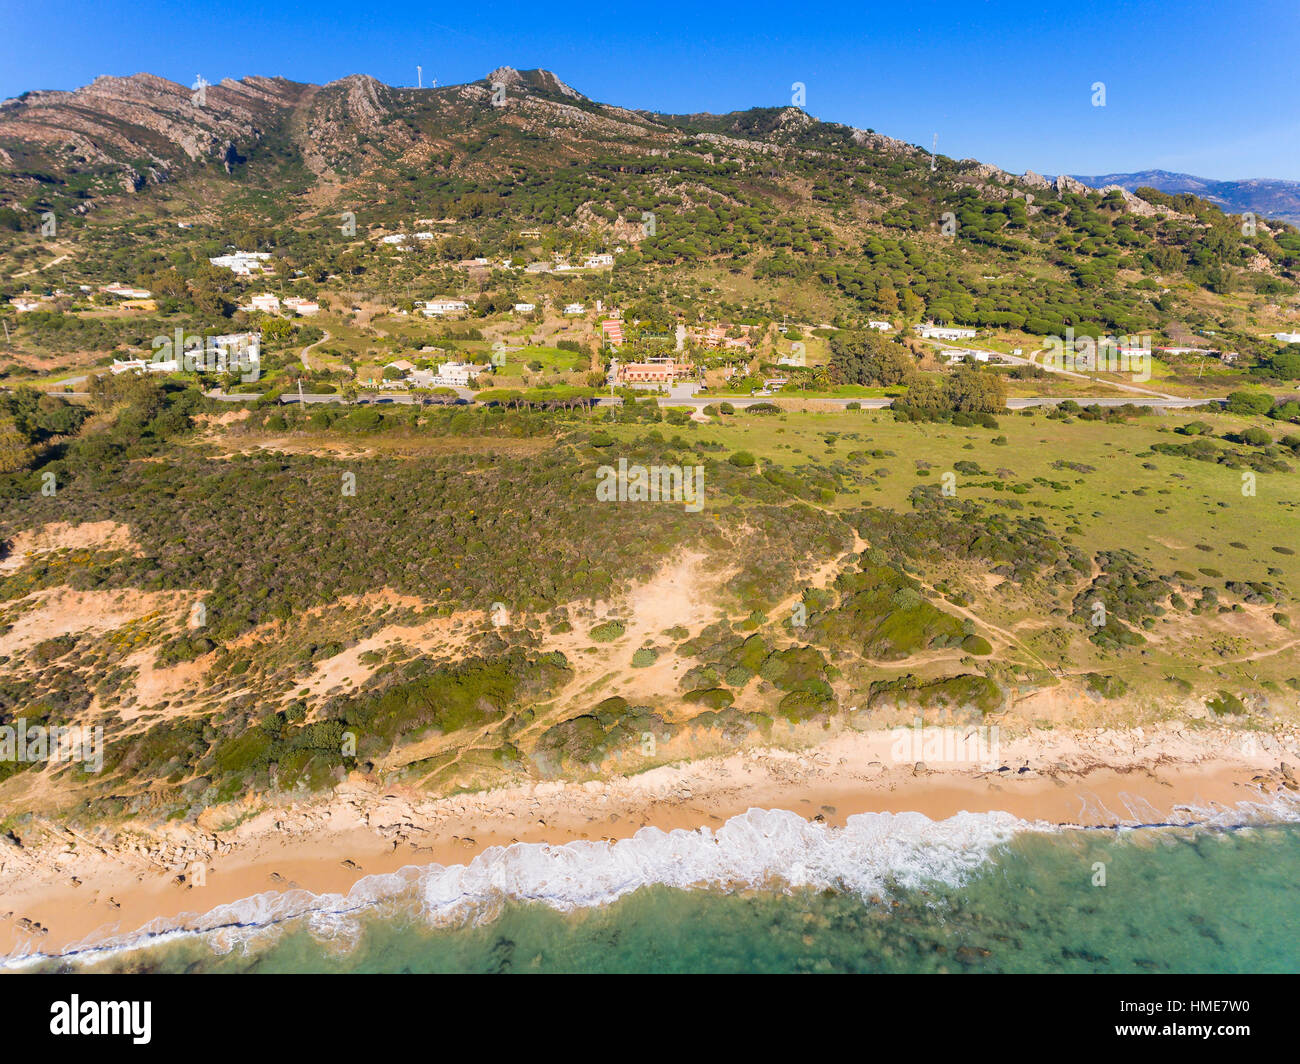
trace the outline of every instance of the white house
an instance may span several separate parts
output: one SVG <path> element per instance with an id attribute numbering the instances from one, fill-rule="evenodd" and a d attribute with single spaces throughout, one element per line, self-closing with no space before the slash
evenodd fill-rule
<path id="1" fill-rule="evenodd" d="M 252 297 L 247 309 L 269 313 L 278 313 L 281 305 L 278 297 L 271 293 L 263 293 Z"/>
<path id="2" fill-rule="evenodd" d="M 530 313 L 536 310 L 536 306 L 532 303 L 516 303 L 513 307 L 514 312 L 519 313 Z"/>
<path id="3" fill-rule="evenodd" d="M 443 316 L 449 313 L 468 311 L 468 305 L 465 301 L 449 299 L 427 301 L 423 306 L 423 313 L 427 316 Z"/>
<path id="4" fill-rule="evenodd" d="M 915 326 L 922 338 L 930 339 L 953 340 L 969 339 L 976 336 L 977 330 L 972 328 L 958 327 L 938 326 L 931 324 Z"/>
<path id="5" fill-rule="evenodd" d="M 39 308 L 40 304 L 39 300 L 14 297 L 11 302 L 17 313 L 23 313 L 33 311 Z"/>
<path id="6" fill-rule="evenodd" d="M 572 303 L 565 306 L 563 313 L 570 316 L 579 316 L 585 314 L 585 308 L 583 304 L 579 303 Z"/>
<path id="7" fill-rule="evenodd" d="M 612 267 L 614 264 L 614 258 L 612 254 L 604 253 L 599 253 L 586 256 L 584 263 L 584 268 L 593 268 Z"/>
<path id="8" fill-rule="evenodd" d="M 949 353 L 954 360 L 985 362 L 989 362 L 989 353 L 985 351 L 974 349 L 952 349 Z"/>
<path id="9" fill-rule="evenodd" d="M 398 233 L 387 235 L 380 238 L 380 243 L 394 245 L 403 244 L 407 239 L 407 235 Z"/>
<path id="10" fill-rule="evenodd" d="M 1281 332 L 1272 335 L 1274 339 L 1287 344 L 1300 343 L 1300 333 L 1292 333 Z"/>
<path id="11" fill-rule="evenodd" d="M 266 268 L 263 263 L 270 258 L 269 253 L 247 252 L 235 252 L 231 254 L 208 258 L 209 262 L 215 266 L 229 269 L 238 276 L 250 276 L 254 271 L 264 272 Z"/>
<path id="12" fill-rule="evenodd" d="M 155 362 L 141 358 L 126 360 L 114 360 L 110 370 L 115 374 L 131 371 L 139 373 L 144 372 L 163 372 L 168 373 L 177 372 L 181 369 L 180 361 L 176 359 Z"/>
<path id="13" fill-rule="evenodd" d="M 892 324 L 886 321 L 869 320 L 868 324 L 868 328 L 879 331 L 888 331 L 892 330 Z"/>
<path id="14" fill-rule="evenodd" d="M 126 299 L 148 299 L 151 295 L 151 291 L 147 289 L 135 288 L 121 284 L 116 283 L 103 286 L 99 289 L 102 293 Z"/>
<path id="15" fill-rule="evenodd" d="M 437 384 L 442 386 L 461 387 L 466 387 L 483 372 L 484 367 L 465 363 L 446 362 L 440 364 L 437 368 Z"/>
<path id="16" fill-rule="evenodd" d="M 210 338 L 209 343 L 214 350 L 224 351 L 227 355 L 234 354 L 245 360 L 258 360 L 260 351 L 261 339 L 261 331 L 248 331 L 248 332 L 220 335 Z"/>
<path id="17" fill-rule="evenodd" d="M 318 303 L 314 301 L 308 300 L 302 297 L 291 296 L 285 298 L 283 301 L 284 306 L 294 311 L 301 316 L 311 316 L 316 314 L 320 311 L 320 307 Z"/>

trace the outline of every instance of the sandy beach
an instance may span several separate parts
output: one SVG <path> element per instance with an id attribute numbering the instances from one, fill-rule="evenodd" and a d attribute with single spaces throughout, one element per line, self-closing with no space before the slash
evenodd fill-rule
<path id="1" fill-rule="evenodd" d="M 751 808 L 784 809 L 837 826 L 857 813 L 916 811 L 938 821 L 961 812 L 1005 811 L 1027 821 L 1090 826 L 1188 821 L 1247 804 L 1299 798 L 1300 737 L 1291 732 L 1263 736 L 1215 727 L 1193 731 L 1169 725 L 1130 730 L 1036 731 L 1002 742 L 997 766 L 900 761 L 895 732 L 843 732 L 804 750 L 756 749 L 601 781 L 540 783 L 439 799 L 381 786 L 357 774 L 317 800 L 262 800 L 238 824 L 217 831 L 215 809 L 197 824 L 75 834 L 52 824 L 0 849 L 0 955 L 50 954 L 132 933 L 155 919 L 167 922 L 268 891 L 347 892 L 360 878 L 412 865 L 465 864 L 489 847 L 519 842 L 561 844 L 577 840 L 618 840 L 650 825 L 664 830 L 715 827 Z"/>

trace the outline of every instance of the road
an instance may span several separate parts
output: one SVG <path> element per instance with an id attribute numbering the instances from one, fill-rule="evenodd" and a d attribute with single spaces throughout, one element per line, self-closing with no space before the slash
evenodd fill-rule
<path id="1" fill-rule="evenodd" d="M 930 344 L 944 351 L 987 350 L 991 356 L 1004 362 L 1016 365 L 1032 365 L 1047 372 L 1132 393 L 1141 399 L 1140 405 L 1156 405 L 1147 399 L 1177 400 L 1183 398 L 1133 384 L 1128 384 L 1076 371 L 1039 363 L 1038 357 L 1046 352 L 1045 348 L 1034 350 L 1026 357 L 984 348 L 971 347 L 965 348 L 935 340 L 928 340 Z M 1101 399 L 1092 399 L 1091 402 L 1098 402 L 1104 405 L 1112 405 Z M 1119 405 L 1134 400 L 1121 399 Z M 1196 400 L 1194 404 L 1211 400 Z"/>
<path id="2" fill-rule="evenodd" d="M 1082 406 L 1093 405 L 1112 407 L 1128 404 L 1148 406 L 1159 409 L 1188 409 L 1208 403 L 1225 402 L 1225 397 L 1203 398 L 1154 398 L 1106 397 L 1084 397 L 1018 397 L 1007 400 L 1007 408 L 1011 410 L 1058 405 L 1071 400 Z M 738 409 L 772 401 L 772 397 L 727 398 L 707 397 L 672 398 L 658 397 L 660 407 L 700 408 L 725 401 Z M 843 409 L 853 402 L 867 410 L 887 409 L 894 400 L 888 397 L 866 398 L 814 398 L 806 401 Z M 421 397 L 405 393 L 378 393 L 374 395 L 358 397 L 355 403 L 365 405 L 411 404 L 419 402 Z M 336 394 L 304 394 L 304 403 L 343 403 L 342 397 Z M 237 402 L 249 401 L 260 397 L 249 394 L 235 394 L 208 393 L 210 397 L 220 401 Z M 602 396 L 596 400 L 596 406 L 621 406 L 623 401 L 621 397 Z M 298 394 L 286 392 L 280 399 L 283 404 L 297 404 Z M 459 389 L 458 402 L 470 402 L 474 393 Z"/>
<path id="3" fill-rule="evenodd" d="M 310 371 L 311 369 L 307 356 L 309 351 L 332 338 L 327 330 L 322 330 L 323 334 L 321 338 L 311 344 L 304 346 L 300 352 L 300 356 L 303 367 Z"/>
<path id="4" fill-rule="evenodd" d="M 1060 397 L 1012 397 L 1007 400 L 1007 410 L 1054 406 L 1069 401 L 1085 406 L 1117 407 L 1130 404 L 1161 409 L 1189 409 L 1209 403 L 1225 403 L 1227 397 L 1190 398 L 1182 397 L 1114 397 L 1064 396 Z M 711 404 L 728 403 L 735 408 L 741 409 L 783 398 L 787 400 L 799 398 L 793 394 L 785 396 L 722 397 L 712 396 L 695 396 L 657 397 L 660 406 L 699 409 Z M 863 410 L 886 410 L 894 400 L 890 397 L 845 398 L 841 397 L 811 397 L 805 401 L 843 410 L 855 402 Z M 423 397 L 404 392 L 391 392 L 359 396 L 351 402 L 358 405 L 418 404 Z M 262 398 L 260 393 L 225 393 L 213 391 L 205 394 L 212 399 L 223 402 L 250 402 Z M 333 393 L 321 394 L 305 393 L 302 400 L 307 404 L 334 403 L 347 403 L 341 395 Z M 49 388 L 46 393 L 73 399 L 87 399 L 90 393 Z M 622 397 L 600 396 L 594 405 L 605 407 L 623 405 Z M 457 403 L 472 403 L 476 393 L 467 389 L 457 389 Z M 295 404 L 300 400 L 297 391 L 283 393 L 280 400 L 284 404 Z M 79 383 L 87 378 L 79 376 L 60 383 Z M 443 403 L 445 399 L 431 398 L 433 403 Z"/>

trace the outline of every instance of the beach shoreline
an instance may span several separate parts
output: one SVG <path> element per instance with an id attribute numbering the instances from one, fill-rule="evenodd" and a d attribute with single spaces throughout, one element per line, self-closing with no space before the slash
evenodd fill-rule
<path id="1" fill-rule="evenodd" d="M 354 775 L 325 796 L 254 800 L 242 822 L 220 829 L 211 809 L 194 824 L 168 824 L 109 835 L 66 829 L 45 821 L 18 846 L 0 846 L 0 959 L 32 954 L 56 955 L 167 925 L 270 891 L 346 895 L 359 880 L 413 866 L 466 864 L 492 846 L 625 839 L 647 826 L 665 831 L 714 829 L 751 809 L 782 809 L 838 827 L 854 814 L 915 812 L 939 821 L 961 813 L 1005 812 L 1032 823 L 1099 827 L 1187 822 L 1290 798 L 1300 806 L 1300 737 L 1293 730 L 1271 734 L 1167 724 L 1130 729 L 1034 730 L 1002 742 L 997 765 L 899 760 L 896 731 L 842 732 L 804 750 L 762 748 L 664 766 L 636 775 L 581 782 L 544 782 L 439 798 Z"/>

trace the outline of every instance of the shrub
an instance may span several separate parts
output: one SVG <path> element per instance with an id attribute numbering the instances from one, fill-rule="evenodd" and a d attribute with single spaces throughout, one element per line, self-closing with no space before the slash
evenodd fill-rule
<path id="1" fill-rule="evenodd" d="M 610 620 L 594 627 L 589 633 L 590 638 L 599 642 L 611 642 L 621 637 L 625 631 L 625 626 L 623 622 L 616 620 Z"/>
<path id="2" fill-rule="evenodd" d="M 685 695 L 685 700 L 693 704 L 701 705 L 713 710 L 717 710 L 725 708 L 734 702 L 734 695 L 728 690 L 721 688 L 712 688 L 692 691 Z"/>
<path id="3" fill-rule="evenodd" d="M 1121 678 L 1094 673 L 1089 673 L 1086 677 L 1088 684 L 1088 689 L 1106 699 L 1120 698 L 1127 690 L 1128 686 Z"/>
<path id="4" fill-rule="evenodd" d="M 1207 705 L 1216 715 L 1240 715 L 1246 713 L 1246 708 L 1239 698 L 1227 691 L 1220 690 L 1217 698 L 1211 699 Z"/>
<path id="5" fill-rule="evenodd" d="M 1235 391 L 1229 394 L 1226 405 L 1227 412 L 1249 416 L 1265 414 L 1270 410 L 1273 404 L 1273 399 L 1268 393 L 1261 390 L 1252 389 Z"/>

